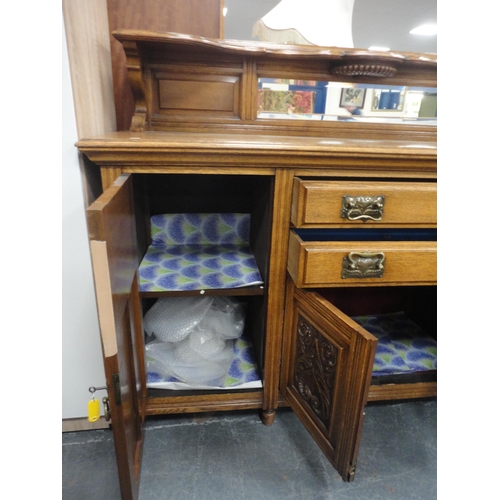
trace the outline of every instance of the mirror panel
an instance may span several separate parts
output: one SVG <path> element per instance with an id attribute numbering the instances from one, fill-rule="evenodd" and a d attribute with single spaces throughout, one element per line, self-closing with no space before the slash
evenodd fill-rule
<path id="1" fill-rule="evenodd" d="M 262 119 L 285 119 L 327 121 L 357 121 L 367 123 L 399 123 L 437 126 L 437 89 L 420 87 L 335 82 L 265 78 L 259 78 L 258 89 L 258 107 L 257 118 Z"/>

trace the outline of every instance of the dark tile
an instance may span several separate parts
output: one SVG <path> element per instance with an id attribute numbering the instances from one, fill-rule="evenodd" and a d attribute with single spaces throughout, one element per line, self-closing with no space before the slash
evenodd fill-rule
<path id="1" fill-rule="evenodd" d="M 247 500 L 258 498 L 262 500 L 311 500 L 388 500 L 431 500 L 437 497 L 436 461 L 437 457 L 437 401 L 418 401 L 395 404 L 367 405 L 364 428 L 355 481 L 350 483 L 343 482 L 293 412 L 287 409 L 278 411 L 274 425 L 268 427 L 262 424 L 257 412 L 239 412 L 156 418 L 147 420 L 145 427 L 145 438 L 140 487 L 140 500 L 163 500 L 174 498 L 181 500 Z M 70 500 L 89 499 L 95 500 L 119 498 L 118 483 L 111 432 L 106 430 L 67 434 L 63 435 L 63 498 Z"/>
<path id="2" fill-rule="evenodd" d="M 62 434 L 62 479 L 63 485 L 62 500 L 119 500 L 121 497 L 120 493 L 113 438 L 111 430 L 106 429 Z"/>

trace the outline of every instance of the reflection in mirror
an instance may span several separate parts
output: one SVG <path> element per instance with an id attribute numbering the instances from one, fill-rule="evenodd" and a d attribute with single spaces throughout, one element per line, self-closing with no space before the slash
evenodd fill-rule
<path id="1" fill-rule="evenodd" d="M 320 82 L 305 80 L 292 80 L 259 78 L 258 118 L 315 120 L 330 121 L 360 121 L 368 123 L 409 123 L 437 125 L 437 88 L 431 88 L 404 86 L 393 86 L 374 84 L 357 84 L 338 82 Z"/>

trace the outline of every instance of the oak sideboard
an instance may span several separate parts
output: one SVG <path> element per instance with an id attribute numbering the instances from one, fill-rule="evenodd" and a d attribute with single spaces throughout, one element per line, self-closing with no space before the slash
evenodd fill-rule
<path id="1" fill-rule="evenodd" d="M 136 109 L 129 130 L 81 140 L 76 145 L 101 171 L 102 193 L 87 210 L 89 235 L 108 394 L 105 402 L 107 418 L 111 419 L 123 499 L 137 499 L 145 418 L 152 415 L 253 409 L 260 410 L 264 424 L 271 425 L 278 407 L 291 406 L 344 481 L 353 481 L 366 402 L 437 396 L 436 331 L 437 126 L 435 109 L 437 60 L 435 55 L 215 40 L 179 34 L 121 30 L 112 33 L 123 44 Z M 144 331 L 143 318 L 159 299 L 178 297 L 222 297 L 230 297 L 246 306 L 245 338 L 250 343 L 257 380 L 255 384 L 207 388 L 180 386 L 159 389 L 148 369 L 147 351 L 150 338 Z M 188 278 L 175 281 L 184 286 L 151 285 L 141 267 L 152 242 L 152 217 L 165 214 L 249 214 L 248 241 L 261 281 L 234 286 L 195 285 Z M 427 363 L 425 369 L 415 369 L 406 353 L 396 358 L 407 362 L 399 372 L 383 371 L 392 362 L 380 347 L 409 343 L 399 330 L 390 342 L 370 328 L 370 318 L 399 325 L 406 320 L 423 332 L 427 351 L 415 357 Z M 169 270 L 151 271 L 151 275 L 162 277 Z M 384 367 L 376 374 L 378 356 Z M 424 102 L 433 108 L 424 114 Z"/>

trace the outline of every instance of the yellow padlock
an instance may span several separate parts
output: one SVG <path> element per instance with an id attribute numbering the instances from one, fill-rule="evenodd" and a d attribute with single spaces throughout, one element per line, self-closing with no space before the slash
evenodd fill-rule
<path id="1" fill-rule="evenodd" d="M 100 409 L 99 400 L 94 398 L 88 402 L 88 420 L 91 422 L 96 422 L 100 417 Z"/>

